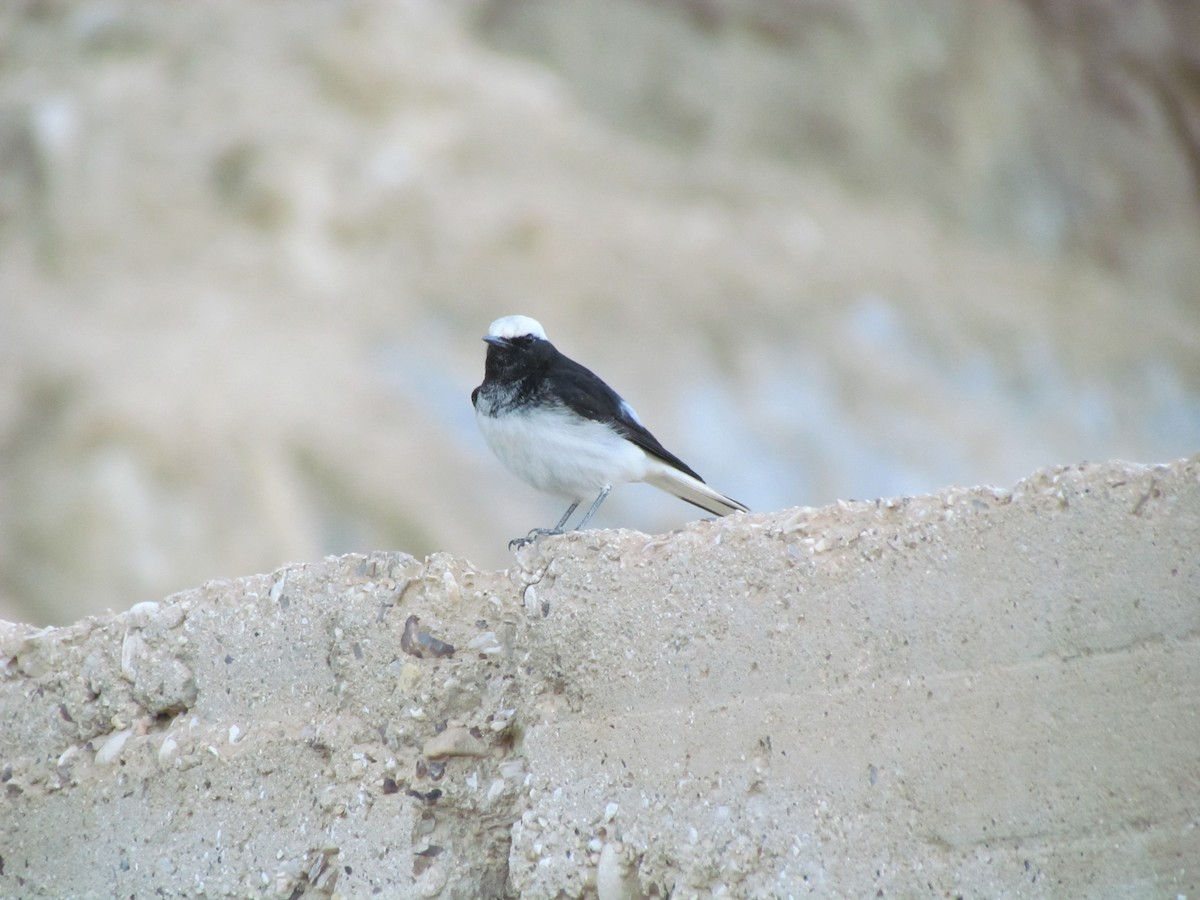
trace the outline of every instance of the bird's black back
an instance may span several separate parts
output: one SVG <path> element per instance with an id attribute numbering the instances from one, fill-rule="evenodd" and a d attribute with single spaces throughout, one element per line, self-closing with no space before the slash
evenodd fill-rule
<path id="1" fill-rule="evenodd" d="M 555 377 L 550 381 L 558 390 L 560 400 L 569 409 L 588 419 L 610 425 L 625 438 L 652 455 L 698 480 L 703 481 L 697 473 L 664 447 L 646 427 L 633 417 L 628 406 L 617 393 L 589 369 L 558 352 L 557 359 L 550 365 Z"/>
<path id="2" fill-rule="evenodd" d="M 629 407 L 615 391 L 589 369 L 562 354 L 549 341 L 529 336 L 523 336 L 500 343 L 489 343 L 485 365 L 484 383 L 472 393 L 472 402 L 478 407 L 480 391 L 489 391 L 498 402 L 493 406 L 494 414 L 504 409 L 515 411 L 529 404 L 559 405 L 584 418 L 609 426 L 638 447 L 697 480 L 704 481 L 697 473 L 664 447 L 633 415 Z"/>

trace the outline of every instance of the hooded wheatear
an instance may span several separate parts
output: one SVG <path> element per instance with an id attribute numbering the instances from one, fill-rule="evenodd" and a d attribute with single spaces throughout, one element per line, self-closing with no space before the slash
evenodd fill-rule
<path id="1" fill-rule="evenodd" d="M 510 541 L 510 547 L 526 544 L 541 534 L 561 534 L 570 516 L 585 498 L 596 498 L 576 528 L 585 527 L 615 484 L 644 481 L 718 516 L 748 510 L 746 506 L 708 487 L 696 472 L 669 451 L 646 429 L 631 406 L 594 373 L 556 350 L 536 319 L 514 314 L 493 321 L 484 340 L 488 343 L 483 383 L 471 393 L 478 423 L 488 446 L 508 469 L 535 488 L 567 498 L 571 505 L 554 528 L 534 528 L 528 536 Z"/>

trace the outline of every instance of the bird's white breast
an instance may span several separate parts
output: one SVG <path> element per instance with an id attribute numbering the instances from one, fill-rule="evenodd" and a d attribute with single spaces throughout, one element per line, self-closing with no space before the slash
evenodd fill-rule
<path id="1" fill-rule="evenodd" d="M 564 410 L 533 407 L 520 411 L 511 411 L 498 417 L 476 414 L 480 429 L 488 446 L 504 465 L 520 478 L 538 489 L 575 500 L 590 499 L 605 486 L 642 480 L 648 472 L 648 461 L 646 453 L 602 423 L 577 418 Z"/>

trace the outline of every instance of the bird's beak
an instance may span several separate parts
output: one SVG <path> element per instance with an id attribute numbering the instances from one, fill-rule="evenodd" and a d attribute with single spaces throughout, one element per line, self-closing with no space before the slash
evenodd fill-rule
<path id="1" fill-rule="evenodd" d="M 481 339 L 491 345 L 498 346 L 508 343 L 505 338 L 488 335 Z"/>

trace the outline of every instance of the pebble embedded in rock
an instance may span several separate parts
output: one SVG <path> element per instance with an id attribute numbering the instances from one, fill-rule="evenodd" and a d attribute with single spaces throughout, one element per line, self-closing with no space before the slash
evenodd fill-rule
<path id="1" fill-rule="evenodd" d="M 420 620 L 417 615 L 410 615 L 406 621 L 405 627 L 401 639 L 401 647 L 404 652 L 419 658 L 436 657 L 440 658 L 453 656 L 455 650 L 454 646 L 441 640 L 418 628 Z"/>
<path id="2" fill-rule="evenodd" d="M 489 755 L 485 745 L 470 733 L 467 728 L 460 726 L 449 727 L 426 742 L 423 749 L 424 756 L 430 759 L 453 757 L 483 757 Z"/>

